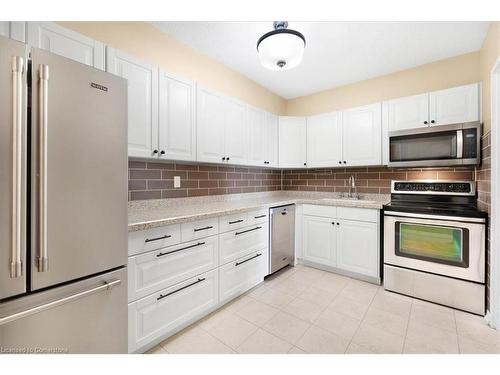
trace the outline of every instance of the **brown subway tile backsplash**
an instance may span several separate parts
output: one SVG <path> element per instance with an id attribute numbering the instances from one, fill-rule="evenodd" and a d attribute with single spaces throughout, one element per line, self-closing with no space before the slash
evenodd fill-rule
<path id="1" fill-rule="evenodd" d="M 206 165 L 166 162 L 149 162 L 129 160 L 129 200 L 153 199 L 187 197 L 254 192 L 281 190 L 281 171 L 261 168 Z M 174 176 L 179 176 L 181 181 L 181 188 L 174 188 Z"/>

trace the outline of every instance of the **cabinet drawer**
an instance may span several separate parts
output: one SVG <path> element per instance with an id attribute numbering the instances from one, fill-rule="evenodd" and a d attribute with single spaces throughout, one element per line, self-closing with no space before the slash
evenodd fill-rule
<path id="1" fill-rule="evenodd" d="M 247 221 L 247 212 L 242 212 L 244 213 L 239 213 L 231 215 L 224 216 L 219 218 L 219 232 L 221 233 L 226 232 L 248 226 Z"/>
<path id="2" fill-rule="evenodd" d="M 219 268 L 220 294 L 220 302 L 226 302 L 240 295 L 261 282 L 262 282 L 267 273 L 267 248 L 260 251 L 252 253 L 227 264 Z"/>
<path id="3" fill-rule="evenodd" d="M 248 225 L 253 225 L 268 222 L 269 220 L 269 210 L 270 209 L 266 208 L 264 209 L 248 212 Z"/>
<path id="4" fill-rule="evenodd" d="M 129 352 L 133 352 L 157 339 L 165 338 L 181 325 L 202 317 L 218 304 L 218 294 L 219 290 L 217 270 L 212 270 L 154 294 L 129 304 L 128 312 Z"/>
<path id="5" fill-rule="evenodd" d="M 379 218 L 379 210 L 375 209 L 356 208 L 350 207 L 338 207 L 337 212 L 338 218 L 343 219 L 359 221 L 378 222 Z"/>
<path id="6" fill-rule="evenodd" d="M 318 216 L 334 218 L 337 217 L 337 207 L 332 206 L 310 205 L 307 204 L 303 206 L 303 214 L 305 215 Z"/>
<path id="7" fill-rule="evenodd" d="M 133 255 L 177 244 L 181 242 L 181 234 L 180 225 L 170 225 L 172 226 L 159 227 L 141 231 L 130 232 L 128 236 L 128 254 Z"/>
<path id="8" fill-rule="evenodd" d="M 213 236 L 204 239 L 165 248 L 156 251 L 150 252 L 129 258 L 128 267 L 129 267 L 128 288 L 129 302 L 150 294 L 217 267 L 218 263 L 219 250 L 218 245 L 218 236 Z"/>
<path id="9" fill-rule="evenodd" d="M 237 259 L 248 254 L 268 247 L 268 230 L 267 225 L 262 225 L 260 224 L 255 226 L 247 227 L 234 231 L 225 233 L 220 235 L 220 242 L 219 247 L 220 255 L 219 257 L 221 265 Z"/>
<path id="10" fill-rule="evenodd" d="M 218 225 L 218 217 L 209 219 L 181 224 L 181 236 L 182 242 L 192 241 L 193 240 L 218 234 L 219 230 Z"/>

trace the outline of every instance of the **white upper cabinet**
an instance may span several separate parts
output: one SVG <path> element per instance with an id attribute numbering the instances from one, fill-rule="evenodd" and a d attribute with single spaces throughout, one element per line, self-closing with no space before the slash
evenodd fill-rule
<path id="1" fill-rule="evenodd" d="M 343 125 L 343 165 L 350 166 L 359 166 L 380 165 L 382 161 L 382 129 L 381 102 L 369 105 L 355 108 L 343 111 L 343 117 L 342 121 Z"/>
<path id="2" fill-rule="evenodd" d="M 307 167 L 330 167 L 342 164 L 342 112 L 335 112 L 307 117 Z"/>
<path id="3" fill-rule="evenodd" d="M 268 154 L 267 145 L 267 113 L 257 108 L 248 107 L 247 115 L 248 117 L 248 164 L 258 166 L 267 166 L 267 158 Z"/>
<path id="4" fill-rule="evenodd" d="M 402 130 L 423 127 L 429 125 L 429 101 L 428 94 L 423 94 L 387 101 L 383 103 L 384 121 L 386 121 L 387 125 L 389 131 Z"/>
<path id="5" fill-rule="evenodd" d="M 248 142 L 247 133 L 247 108 L 245 104 L 236 100 L 228 99 L 226 98 L 223 103 L 225 118 L 225 150 L 226 162 L 233 164 L 238 164 L 245 165 L 248 161 L 248 151 L 247 146 Z"/>
<path id="6" fill-rule="evenodd" d="M 196 95 L 194 82 L 177 77 L 160 70 L 159 77 L 159 130 L 158 141 L 159 157 L 164 159 L 175 160 L 192 161 L 196 159 L 196 124 L 195 120 L 196 112 L 195 101 Z"/>
<path id="7" fill-rule="evenodd" d="M 278 167 L 278 116 L 250 106 L 247 108 L 248 144 L 248 164 L 251 165 L 265 167 Z"/>
<path id="8" fill-rule="evenodd" d="M 306 135 L 307 133 L 305 117 L 301 117 L 279 116 L 279 166 L 282 168 L 303 168 L 308 165 L 306 164 L 307 156 L 306 152 L 307 146 Z"/>
<path id="9" fill-rule="evenodd" d="M 107 48 L 107 71 L 127 79 L 128 83 L 128 150 L 129 156 L 136 157 L 155 157 L 159 154 L 158 147 L 158 68 L 111 48 Z"/>
<path id="10" fill-rule="evenodd" d="M 104 44 L 51 22 L 27 22 L 27 41 L 28 45 L 42 49 L 99 69 L 104 70 L 105 66 L 105 48 Z"/>
<path id="11" fill-rule="evenodd" d="M 222 96 L 199 86 L 197 88 L 197 161 L 220 163 L 225 161 L 225 152 L 224 148 L 225 142 L 225 125 L 224 100 Z"/>
<path id="12" fill-rule="evenodd" d="M 220 163 L 239 164 L 247 164 L 248 160 L 248 155 L 247 108 L 245 104 L 239 101 L 228 98 L 226 96 L 198 86 L 197 91 L 197 161 Z"/>
<path id="13" fill-rule="evenodd" d="M 270 113 L 266 113 L 266 129 L 267 133 L 266 137 L 267 151 L 267 167 L 278 167 L 278 157 L 279 159 L 278 150 L 278 146 L 279 142 L 278 137 L 278 116 L 274 114 Z"/>
<path id="14" fill-rule="evenodd" d="M 11 21 L 0 21 L 0 36 L 2 36 L 16 40 L 22 42 L 26 42 L 25 33 L 25 22 Z"/>
<path id="15" fill-rule="evenodd" d="M 466 122 L 479 121 L 480 117 L 479 94 L 479 84 L 473 84 L 432 92 L 429 95 L 430 109 L 430 125 L 432 126 Z"/>

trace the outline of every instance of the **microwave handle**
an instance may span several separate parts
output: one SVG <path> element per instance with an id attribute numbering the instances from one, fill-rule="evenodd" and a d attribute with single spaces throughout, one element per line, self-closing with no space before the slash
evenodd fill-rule
<path id="1" fill-rule="evenodd" d="M 463 158 L 463 130 L 458 130 L 457 133 L 457 158 L 459 159 Z"/>

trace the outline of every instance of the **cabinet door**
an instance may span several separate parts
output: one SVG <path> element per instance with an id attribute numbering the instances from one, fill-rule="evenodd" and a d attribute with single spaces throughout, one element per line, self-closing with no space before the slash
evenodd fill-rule
<path id="1" fill-rule="evenodd" d="M 0 35 L 9 38 L 19 41 L 24 43 L 26 41 L 25 34 L 25 22 L 15 21 L 0 21 Z"/>
<path id="2" fill-rule="evenodd" d="M 107 50 L 107 71 L 127 79 L 128 83 L 128 153 L 129 157 L 157 157 L 158 151 L 158 69 L 155 67 L 109 47 Z"/>
<path id="3" fill-rule="evenodd" d="M 336 231 L 334 227 L 336 219 L 324 217 L 310 216 L 305 215 L 303 218 L 303 259 L 317 263 L 331 266 L 335 266 L 336 262 L 335 249 L 336 244 L 335 241 Z"/>
<path id="4" fill-rule="evenodd" d="M 30 46 L 42 49 L 99 69 L 104 70 L 105 66 L 104 62 L 105 48 L 104 44 L 51 22 L 27 22 L 27 42 Z"/>
<path id="5" fill-rule="evenodd" d="M 355 108 L 343 111 L 343 164 L 350 166 L 357 166 L 380 165 L 382 161 L 382 143 L 381 110 L 381 103 L 374 104 Z"/>
<path id="6" fill-rule="evenodd" d="M 383 103 L 384 110 L 389 131 L 402 130 L 429 126 L 429 94 L 425 94 L 391 100 Z"/>
<path id="7" fill-rule="evenodd" d="M 430 118 L 431 126 L 466 122 L 479 121 L 479 84 L 473 84 L 462 86 L 449 89 L 432 92 L 430 94 Z"/>
<path id="8" fill-rule="evenodd" d="M 278 167 L 278 117 L 274 114 L 270 113 L 266 113 L 266 137 L 265 137 L 267 144 L 267 155 L 268 167 Z"/>
<path id="9" fill-rule="evenodd" d="M 159 95 L 159 142 L 160 158 L 174 160 L 192 161 L 196 159 L 195 109 L 195 86 L 194 82 L 175 77 L 163 71 L 160 71 L 159 84 L 160 88 Z"/>
<path id="10" fill-rule="evenodd" d="M 339 166 L 342 162 L 342 112 L 334 112 L 308 117 L 307 120 L 307 165 L 310 167 L 326 167 Z"/>
<path id="11" fill-rule="evenodd" d="M 337 267 L 341 269 L 372 277 L 379 277 L 379 249 L 378 226 L 376 223 L 361 222 L 346 220 L 339 220 L 340 224 L 337 228 Z"/>
<path id="12" fill-rule="evenodd" d="M 247 126 L 246 105 L 238 101 L 226 98 L 224 101 L 225 127 L 225 145 L 224 145 L 226 160 L 231 164 L 241 164 L 246 165 L 248 161 L 248 147 Z"/>
<path id="13" fill-rule="evenodd" d="M 279 166 L 282 168 L 303 168 L 307 165 L 306 162 L 307 157 L 306 152 L 306 117 L 299 117 L 279 116 Z"/>
<path id="14" fill-rule="evenodd" d="M 267 166 L 267 125 L 267 114 L 263 111 L 256 108 L 248 107 L 247 111 L 248 125 L 248 164 L 258 166 Z"/>
<path id="15" fill-rule="evenodd" d="M 197 86 L 197 161 L 221 163 L 225 157 L 224 149 L 225 139 L 225 117 L 223 103 L 223 98 L 218 94 Z"/>

